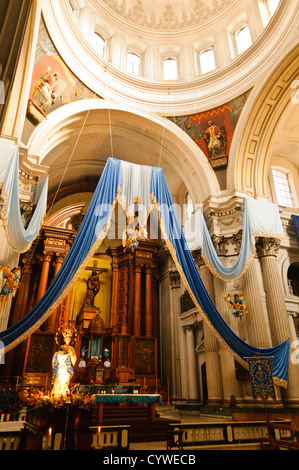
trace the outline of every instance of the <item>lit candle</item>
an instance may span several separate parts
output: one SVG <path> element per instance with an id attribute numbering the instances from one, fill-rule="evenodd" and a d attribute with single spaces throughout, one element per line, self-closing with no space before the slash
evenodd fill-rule
<path id="1" fill-rule="evenodd" d="M 101 426 L 98 427 L 97 440 L 97 444 L 99 445 L 100 444 L 100 440 Z"/>
<path id="2" fill-rule="evenodd" d="M 52 439 L 52 428 L 50 427 L 48 431 L 48 448 L 51 449 Z"/>

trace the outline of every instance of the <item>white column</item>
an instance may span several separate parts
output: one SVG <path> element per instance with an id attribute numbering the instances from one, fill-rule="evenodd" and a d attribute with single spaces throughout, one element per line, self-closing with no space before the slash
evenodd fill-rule
<path id="1" fill-rule="evenodd" d="M 242 396 L 241 387 L 237 380 L 236 376 L 235 367 L 235 363 L 233 354 L 229 351 L 225 344 L 220 342 L 220 357 L 222 377 L 223 391 L 223 397 L 226 404 L 232 394 L 237 398 Z M 234 329 L 235 324 L 231 321 L 234 320 L 232 315 L 229 311 L 228 307 L 225 301 L 222 296 L 227 294 L 225 282 L 218 278 L 214 277 L 215 303 L 217 309 L 222 316 L 225 321 L 231 329 Z"/>
<path id="2" fill-rule="evenodd" d="M 246 315 L 246 322 L 248 338 L 248 343 L 253 346 L 262 348 L 271 347 L 272 345 L 269 328 L 269 324 L 264 314 L 264 310 L 261 298 L 260 287 L 257 272 L 257 259 L 254 259 L 250 267 L 243 276 L 243 289 L 245 298 L 245 302 L 248 312 Z"/>
<path id="3" fill-rule="evenodd" d="M 219 350 L 219 344 L 215 336 L 205 321 L 203 322 L 204 336 L 205 354 L 208 400 L 208 404 L 217 404 L 222 401 L 223 393 L 221 374 L 221 368 Z M 213 276 L 209 269 L 205 265 L 201 259 L 197 259 L 197 266 L 199 263 L 199 272 L 202 280 L 212 300 L 215 298 L 214 289 Z"/>
<path id="4" fill-rule="evenodd" d="M 194 333 L 193 326 L 189 325 L 185 327 L 186 333 L 186 347 L 187 363 L 186 365 L 188 369 L 188 397 L 189 401 L 199 401 L 198 392 L 198 379 L 197 364 L 195 354 L 195 346 Z"/>
<path id="5" fill-rule="evenodd" d="M 261 262 L 264 285 L 266 291 L 268 312 L 273 341 L 273 346 L 277 345 L 292 337 L 292 333 L 289 324 L 288 316 L 285 301 L 281 276 L 279 272 L 277 260 L 277 255 L 280 245 L 280 240 L 268 238 L 260 238 L 257 244 L 257 251 Z M 288 383 L 285 393 L 286 400 L 297 405 L 299 404 L 299 381 L 298 364 L 294 364 L 289 360 Z"/>
<path id="6" fill-rule="evenodd" d="M 29 99 L 32 74 L 34 65 L 35 53 L 41 17 L 41 0 L 36 0 L 32 5 L 28 22 L 20 55 L 13 86 L 9 105 L 6 117 L 2 131 L 2 134 L 8 136 L 12 136 L 21 141 L 27 109 L 28 99 Z"/>

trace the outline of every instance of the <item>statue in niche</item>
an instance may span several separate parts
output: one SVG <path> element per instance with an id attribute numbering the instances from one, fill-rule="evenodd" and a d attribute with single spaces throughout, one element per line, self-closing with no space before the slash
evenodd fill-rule
<path id="1" fill-rule="evenodd" d="M 52 361 L 52 366 L 53 370 L 51 396 L 61 396 L 66 397 L 69 393 L 69 386 L 71 378 L 74 372 L 73 368 L 76 362 L 77 358 L 74 348 L 70 344 L 73 334 L 73 330 L 67 328 L 62 331 L 62 333 L 64 340 L 64 344 L 62 344 L 54 355 Z"/>
<path id="2" fill-rule="evenodd" d="M 208 120 L 208 126 L 204 133 L 204 139 L 207 143 L 208 150 L 210 159 L 216 157 L 226 155 L 226 135 L 225 130 L 223 126 L 220 126 L 224 129 L 220 129 L 217 125 L 214 124 L 212 120 Z"/>

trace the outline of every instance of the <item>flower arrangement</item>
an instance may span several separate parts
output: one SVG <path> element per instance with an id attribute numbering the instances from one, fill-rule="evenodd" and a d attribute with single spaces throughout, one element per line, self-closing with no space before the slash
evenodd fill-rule
<path id="1" fill-rule="evenodd" d="M 62 396 L 53 396 L 55 395 L 48 396 L 43 394 L 42 392 L 38 392 L 33 396 L 29 397 L 26 402 L 27 407 L 30 408 L 40 409 L 41 408 L 47 409 L 50 411 L 58 410 L 70 406 L 85 410 L 91 410 L 95 406 L 95 402 L 91 395 L 89 394 L 70 393 L 67 397 Z"/>
<path id="2" fill-rule="evenodd" d="M 228 403 L 230 407 L 235 407 L 236 403 L 236 400 L 233 394 L 230 396 L 229 402 Z"/>
<path id="3" fill-rule="evenodd" d="M 20 411 L 23 406 L 23 404 L 19 396 L 19 395 L 18 391 L 14 388 L 8 387 L 10 388 L 4 388 L 0 390 L 0 414 L 4 414 L 14 416 L 18 415 Z"/>

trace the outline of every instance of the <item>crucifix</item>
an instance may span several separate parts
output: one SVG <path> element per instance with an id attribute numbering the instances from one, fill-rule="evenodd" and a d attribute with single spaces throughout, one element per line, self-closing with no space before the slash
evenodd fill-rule
<path id="1" fill-rule="evenodd" d="M 100 289 L 100 284 L 99 275 L 104 272 L 108 272 L 108 269 L 101 268 L 97 267 L 97 262 L 95 259 L 92 267 L 88 267 L 84 269 L 87 270 L 92 271 L 91 275 L 87 281 L 87 292 L 84 301 L 83 306 L 86 307 L 93 307 L 94 305 L 94 299 Z"/>

